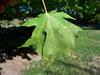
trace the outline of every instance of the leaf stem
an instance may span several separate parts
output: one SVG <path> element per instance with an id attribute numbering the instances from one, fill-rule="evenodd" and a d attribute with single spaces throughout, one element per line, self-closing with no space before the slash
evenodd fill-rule
<path id="1" fill-rule="evenodd" d="M 42 1 L 44 8 L 44 9 L 47 14 L 47 10 L 44 0 L 42 0 Z"/>

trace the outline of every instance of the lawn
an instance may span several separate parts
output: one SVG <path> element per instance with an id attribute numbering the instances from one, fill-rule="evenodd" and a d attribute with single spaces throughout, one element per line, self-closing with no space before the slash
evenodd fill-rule
<path id="1" fill-rule="evenodd" d="M 83 30 L 83 31 L 79 33 L 79 36 L 76 40 L 76 45 L 75 52 L 74 52 L 77 58 L 68 57 L 67 59 L 57 60 L 54 62 L 50 64 L 48 62 L 42 61 L 42 60 L 38 62 L 34 62 L 29 65 L 30 67 L 24 71 L 23 75 L 94 75 L 94 72 L 91 67 L 92 58 L 96 56 L 99 56 L 100 54 L 100 30 Z"/>

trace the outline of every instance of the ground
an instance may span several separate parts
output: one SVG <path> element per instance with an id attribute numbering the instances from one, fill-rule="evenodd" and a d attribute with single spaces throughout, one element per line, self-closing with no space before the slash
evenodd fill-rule
<path id="1" fill-rule="evenodd" d="M 28 58 L 27 60 L 27 58 L 23 58 L 23 53 L 22 56 L 20 52 L 20 56 L 18 53 L 17 55 L 12 57 L 12 59 L 6 59 L 6 61 L 5 62 L 1 62 L 0 65 L 0 69 L 1 73 L 0 75 L 100 75 L 100 30 L 85 30 L 79 33 L 79 37 L 76 40 L 76 46 L 75 51 L 76 57 L 74 58 L 69 58 L 65 60 L 56 60 L 54 63 L 48 64 L 48 62 L 42 61 L 42 60 L 38 62 L 36 62 L 36 60 L 38 60 L 41 58 L 36 56 L 38 55 L 34 55 L 34 52 L 33 54 L 27 53 L 26 54 Z M 35 61 L 33 61 L 34 59 Z"/>
<path id="2" fill-rule="evenodd" d="M 49 65 L 50 64 L 41 61 L 37 63 L 38 62 L 33 62 L 33 64 L 31 64 L 29 69 L 26 69 L 25 73 L 23 74 L 26 75 L 100 75 L 100 64 L 99 66 L 100 62 L 100 30 L 90 29 L 87 30 L 87 29 L 79 33 L 79 37 L 76 40 L 76 47 L 74 52 L 75 52 L 76 57 L 74 58 L 68 57 L 68 59 L 62 59 L 61 61 L 57 60 L 53 63 Z M 47 65 L 44 65 L 45 64 Z"/>
<path id="3" fill-rule="evenodd" d="M 32 61 L 36 61 L 40 59 L 40 57 L 35 54 L 31 55 L 32 54 L 27 54 L 27 56 L 31 59 L 29 60 L 26 58 L 21 58 L 23 57 L 18 55 L 14 57 L 12 57 L 14 58 L 10 60 L 6 60 L 5 62 L 0 63 L 0 75 L 22 75 L 23 70 L 26 68 L 28 68 L 28 64 L 32 62 Z M 26 67 L 26 65 L 27 65 L 27 66 Z"/>

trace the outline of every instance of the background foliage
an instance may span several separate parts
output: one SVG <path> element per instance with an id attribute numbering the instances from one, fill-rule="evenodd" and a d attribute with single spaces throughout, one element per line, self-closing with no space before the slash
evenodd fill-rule
<path id="1" fill-rule="evenodd" d="M 60 11 L 63 11 L 69 14 L 74 17 L 79 21 L 88 22 L 94 23 L 96 21 L 95 17 L 97 13 L 100 13 L 100 10 L 98 10 L 100 7 L 100 1 L 98 0 L 45 0 L 46 5 L 48 9 L 48 11 L 56 9 Z M 6 14 L 6 16 L 13 17 L 11 18 L 16 17 L 21 17 L 32 16 L 36 16 L 41 13 L 44 12 L 43 7 L 41 0 L 17 0 L 18 4 L 15 6 L 7 6 L 5 14 Z M 2 15 L 5 15 L 3 14 L 0 15 L 1 17 L 2 18 L 3 18 Z"/>
<path id="2" fill-rule="evenodd" d="M 45 0 L 47 8 L 48 8 L 48 12 L 49 10 L 58 9 L 64 11 L 68 13 L 73 16 L 79 20 L 81 19 L 82 21 L 84 19 L 86 21 L 93 19 L 94 19 L 96 12 L 97 9 L 99 9 L 100 5 L 99 6 L 100 1 L 98 0 Z M 36 1 L 30 0 L 22 0 L 23 2 L 27 4 L 28 2 L 33 8 L 37 8 L 42 9 L 43 7 L 42 2 L 41 4 L 41 0 L 34 0 Z"/>

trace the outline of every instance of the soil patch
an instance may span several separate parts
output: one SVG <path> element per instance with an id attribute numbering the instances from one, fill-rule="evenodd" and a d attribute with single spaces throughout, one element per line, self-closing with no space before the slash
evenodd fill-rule
<path id="1" fill-rule="evenodd" d="M 25 48 L 23 52 L 23 50 L 17 52 L 17 49 L 13 54 L 12 52 L 14 51 L 7 53 L 9 52 L 4 52 L 0 53 L 0 55 L 4 55 L 0 57 L 3 57 L 1 58 L 0 59 L 0 75 L 22 75 L 23 70 L 24 70 L 29 63 L 33 61 L 37 61 L 41 59 L 37 54 L 27 49 L 26 51 Z"/>
<path id="2" fill-rule="evenodd" d="M 94 74 L 92 75 L 100 75 L 100 56 L 97 56 L 93 57 L 93 58 L 90 64 L 92 65 L 91 68 L 93 70 Z"/>

